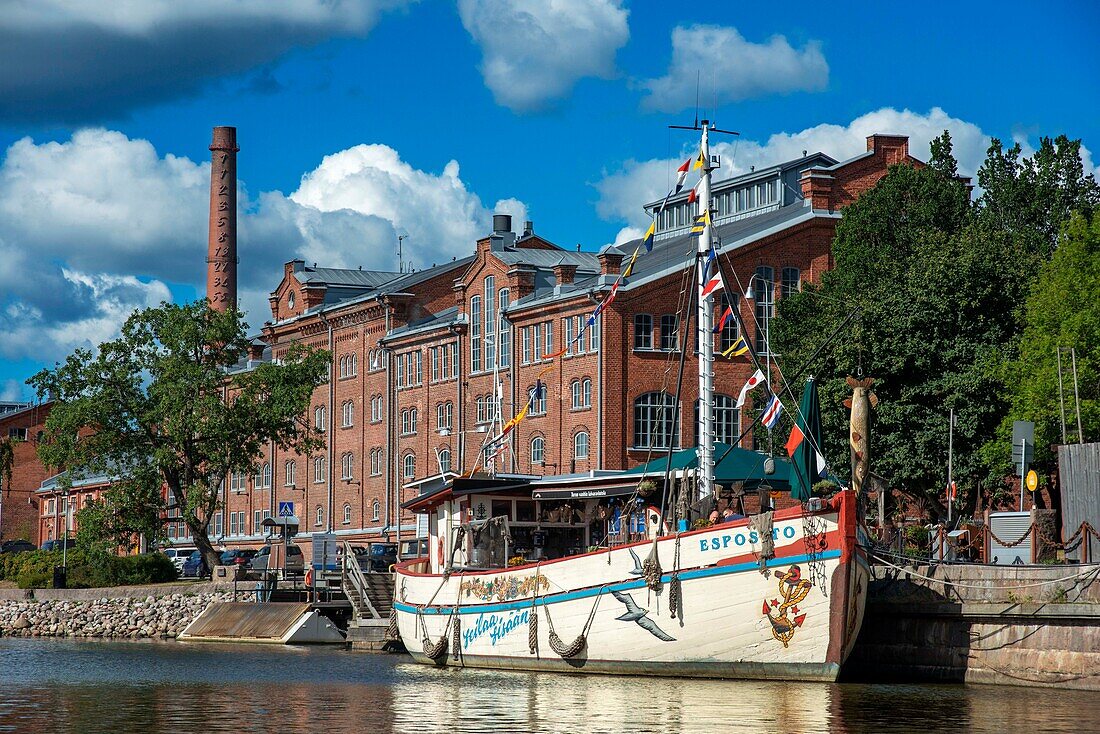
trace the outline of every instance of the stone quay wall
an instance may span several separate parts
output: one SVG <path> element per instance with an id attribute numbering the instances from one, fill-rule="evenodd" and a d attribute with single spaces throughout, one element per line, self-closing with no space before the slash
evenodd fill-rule
<path id="1" fill-rule="evenodd" d="M 856 680 L 884 680 L 981 683 L 1100 690 L 1100 566 L 1007 566 L 943 565 L 907 567 L 909 573 L 880 566 L 873 567 L 867 610 L 861 632 L 845 668 L 845 675 Z M 947 582 L 930 581 L 920 575 Z"/>
<path id="2" fill-rule="evenodd" d="M 97 638 L 166 639 L 174 638 L 212 603 L 233 600 L 232 584 L 173 584 L 172 585 L 63 590 L 48 589 L 29 591 L 6 589 L 0 590 L 0 636 Z"/>

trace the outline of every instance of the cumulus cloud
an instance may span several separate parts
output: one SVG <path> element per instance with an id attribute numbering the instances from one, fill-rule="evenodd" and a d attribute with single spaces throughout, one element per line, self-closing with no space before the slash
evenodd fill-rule
<path id="1" fill-rule="evenodd" d="M 885 108 L 862 115 L 847 125 L 823 124 L 792 133 L 777 133 L 762 141 L 746 139 L 733 143 L 722 141 L 712 145 L 712 150 L 722 155 L 723 166 L 715 177 L 726 178 L 749 171 L 751 166 L 762 167 L 801 157 L 803 151 L 825 153 L 840 161 L 866 151 L 866 137 L 874 133 L 896 133 L 910 136 L 910 154 L 925 161 L 930 156 L 930 141 L 946 129 L 950 131 L 961 174 L 973 176 L 983 161 L 991 136 L 972 123 L 953 117 L 937 106 L 925 114 L 910 111 Z M 641 205 L 665 196 L 676 168 L 696 150 L 694 142 L 685 144 L 680 156 L 674 159 L 629 160 L 607 174 L 595 184 L 598 193 L 597 210 L 602 218 L 612 221 L 622 221 L 636 228 L 647 221 Z"/>
<path id="2" fill-rule="evenodd" d="M 586 77 L 608 78 L 614 74 L 616 53 L 629 39 L 628 12 L 619 0 L 459 0 L 458 7 L 462 23 L 483 52 L 481 72 L 497 103 L 519 112 L 537 110 L 565 96 L 579 79 Z"/>
<path id="3" fill-rule="evenodd" d="M 231 3 L 220 0 L 145 0 L 141 2 L 88 3 L 76 0 L 37 0 L 6 5 L 0 19 L 0 94 L 0 120 L 62 122 L 85 122 L 114 117 L 140 106 L 196 93 L 208 82 L 272 62 L 294 48 L 315 44 L 334 36 L 361 36 L 371 29 L 382 11 L 409 4 L 410 0 L 241 0 Z"/>
<path id="4" fill-rule="evenodd" d="M 149 142 L 104 129 L 79 130 L 69 141 L 37 144 L 27 137 L 11 145 L 0 167 L 0 334 L 0 356 L 10 359 L 58 360 L 76 346 L 109 338 L 132 310 L 170 299 L 168 284 L 191 284 L 204 293 L 209 164 L 157 152 Z M 395 243 L 398 229 L 411 234 L 405 248 L 419 268 L 469 252 L 474 238 L 489 231 L 491 213 L 459 177 L 459 164 L 451 160 L 440 175 L 416 170 L 387 146 L 363 145 L 326 157 L 289 197 L 275 190 L 251 196 L 242 182 L 238 194 L 239 297 L 253 327 L 269 318 L 267 295 L 282 277 L 282 263 L 296 257 L 328 266 L 396 270 Z M 514 198 L 497 202 L 498 209 L 523 219 L 527 208 Z"/>
<path id="5" fill-rule="evenodd" d="M 770 94 L 823 90 L 828 82 L 829 68 L 818 41 L 810 41 L 800 49 L 793 48 L 783 35 L 774 35 L 764 43 L 754 43 L 745 39 L 736 28 L 710 25 L 677 26 L 672 33 L 672 60 L 666 75 L 645 81 L 642 85 L 650 94 L 642 101 L 645 109 L 666 112 L 677 112 L 696 104 L 697 78 L 707 100 L 716 98 L 719 105 Z"/>
<path id="6" fill-rule="evenodd" d="M 450 160 L 439 174 L 416 169 L 401 159 L 397 151 L 385 145 L 375 144 L 357 146 L 325 157 L 317 168 L 303 177 L 299 187 L 289 198 L 293 202 L 320 212 L 348 211 L 377 217 L 390 223 L 409 239 L 404 244 L 406 256 L 418 267 L 470 254 L 473 241 L 487 233 L 492 213 L 460 178 L 460 167 L 458 161 Z M 512 214 L 517 222 L 526 217 L 526 206 L 514 198 L 498 201 L 493 211 Z"/>

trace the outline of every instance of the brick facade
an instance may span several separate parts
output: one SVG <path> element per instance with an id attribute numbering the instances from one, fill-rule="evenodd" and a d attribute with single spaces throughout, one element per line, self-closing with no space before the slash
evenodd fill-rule
<path id="1" fill-rule="evenodd" d="M 24 539 L 39 545 L 45 538 L 40 537 L 38 499 L 35 493 L 43 481 L 52 474 L 38 459 L 36 453 L 39 437 L 44 430 L 51 404 L 31 406 L 0 415 L 0 438 L 11 438 L 13 442 L 14 464 L 10 483 L 0 476 L 0 540 Z"/>
<path id="2" fill-rule="evenodd" d="M 677 323 L 678 338 L 666 333 L 690 283 L 690 255 L 672 256 L 679 240 L 670 240 L 639 259 L 640 266 L 597 320 L 598 339 L 552 362 L 540 356 L 560 349 L 607 293 L 636 242 L 594 253 L 563 250 L 526 228 L 521 236 L 502 230 L 476 242 L 472 256 L 416 273 L 387 273 L 307 267 L 301 260 L 289 262 L 270 299 L 273 320 L 264 325 L 262 341 L 276 360 L 295 342 L 332 350 L 331 379 L 316 389 L 307 419 L 324 427 L 329 446 L 308 457 L 268 447 L 256 476 L 226 481 L 223 516 L 211 525 L 211 539 L 229 546 L 255 546 L 265 542 L 260 522 L 283 502 L 293 502 L 301 534 L 327 530 L 354 541 L 413 536 L 416 519 L 397 507 L 418 493 L 418 484 L 444 471 L 463 472 L 473 468 L 487 435 L 499 378 L 503 399 L 500 414 L 506 421 L 527 403 L 529 392 L 541 378 L 546 387 L 545 410 L 535 410 L 516 429 L 496 470 L 509 473 L 539 475 L 628 468 L 661 455 L 664 450 L 635 446 L 637 401 L 650 393 L 674 393 L 681 348 L 687 351 L 679 414 L 679 447 L 694 446 L 697 396 L 695 334 L 686 333 L 684 318 Z M 774 170 L 778 200 L 764 197 L 764 206 L 742 217 L 731 209 L 718 231 L 726 242 L 720 250 L 730 295 L 735 294 L 751 343 L 756 339 L 753 304 L 742 293 L 759 268 L 769 268 L 776 302 L 782 298 L 784 274 L 797 272 L 797 283 L 816 282 L 832 265 L 831 242 L 840 211 L 898 163 L 924 165 L 909 157 L 906 137 L 877 135 L 868 138 L 868 152 L 841 164 L 819 153 Z M 753 369 L 746 359 L 717 359 L 715 365 L 715 393 L 734 401 Z M 507 290 L 506 332 L 487 340 L 486 306 L 500 311 L 503 288 Z M 636 344 L 637 315 L 652 316 L 651 343 Z M 749 422 L 738 415 L 731 430 L 734 436 Z M 764 174 L 757 172 L 742 178 L 751 186 Z M 489 343 L 497 361 L 490 368 Z M 749 401 L 742 414 L 758 408 Z"/>

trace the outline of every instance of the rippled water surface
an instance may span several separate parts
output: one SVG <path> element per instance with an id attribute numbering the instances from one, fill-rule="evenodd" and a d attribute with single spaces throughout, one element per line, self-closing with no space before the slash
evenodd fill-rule
<path id="1" fill-rule="evenodd" d="M 631 732 L 874 732 L 1082 732 L 1100 729 L 1100 694 L 1012 687 L 777 683 L 587 676 L 435 669 L 413 664 L 406 657 L 310 648 L 254 647 L 174 643 L 89 642 L 1 639 L 0 644 L 0 732 L 108 732 L 124 734 L 243 732 L 247 731 L 387 734 L 391 732 Z"/>

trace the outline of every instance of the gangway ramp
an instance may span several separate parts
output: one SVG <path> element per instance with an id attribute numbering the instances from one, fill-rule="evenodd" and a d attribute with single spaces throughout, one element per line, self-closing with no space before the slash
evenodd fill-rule
<path id="1" fill-rule="evenodd" d="M 213 603 L 178 635 L 178 639 L 189 641 L 240 642 L 286 644 L 307 644 L 344 643 L 344 636 L 332 622 L 312 608 L 309 603 L 286 602 L 252 603 L 236 602 Z"/>

